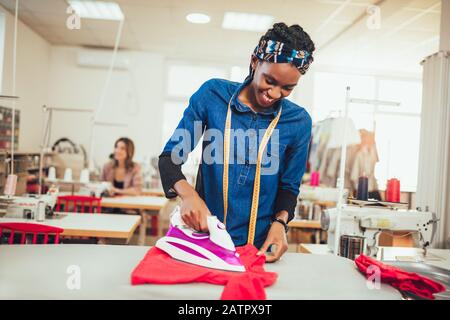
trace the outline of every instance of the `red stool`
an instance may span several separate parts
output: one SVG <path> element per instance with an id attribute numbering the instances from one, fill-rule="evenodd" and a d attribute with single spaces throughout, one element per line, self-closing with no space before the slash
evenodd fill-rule
<path id="1" fill-rule="evenodd" d="M 13 222 L 9 223 L 4 222 L 0 222 L 0 236 L 1 238 L 4 229 L 10 230 L 10 234 L 8 244 L 13 244 L 15 232 L 22 233 L 20 244 L 25 244 L 26 238 L 26 234 L 33 234 L 32 244 L 36 244 L 38 234 L 44 234 L 44 244 L 48 244 L 48 238 L 49 234 L 55 234 L 55 239 L 54 244 L 58 244 L 59 242 L 60 233 L 64 232 L 64 229 L 56 227 L 38 224 L 32 223 L 17 223 Z"/>
<path id="2" fill-rule="evenodd" d="M 85 213 L 85 207 L 89 206 L 89 213 L 93 213 L 95 206 L 97 213 L 101 213 L 101 198 L 99 198 L 88 196 L 77 196 L 70 195 L 66 196 L 59 196 L 57 200 L 57 204 L 56 211 L 60 213 L 60 209 L 62 202 L 65 208 L 65 212 L 69 212 L 69 207 L 72 205 L 74 209 L 73 212 L 79 212 L 76 211 L 77 205 L 81 205 L 81 213 Z"/>

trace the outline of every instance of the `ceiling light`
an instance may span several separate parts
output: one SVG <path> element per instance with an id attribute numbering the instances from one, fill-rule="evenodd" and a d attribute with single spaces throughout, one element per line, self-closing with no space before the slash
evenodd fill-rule
<path id="1" fill-rule="evenodd" d="M 224 19 L 223 18 L 222 28 L 227 29 L 239 30 L 254 31 L 264 31 L 271 27 L 274 20 L 274 16 L 254 14 L 235 12 L 225 12 Z"/>
<path id="2" fill-rule="evenodd" d="M 186 20 L 192 23 L 199 24 L 205 24 L 210 22 L 210 16 L 200 13 L 191 13 L 186 16 Z"/>
<path id="3" fill-rule="evenodd" d="M 72 0 L 68 0 L 70 5 L 81 18 L 93 19 L 108 20 L 123 20 L 124 18 L 123 12 L 118 4 L 114 2 L 92 1 Z"/>

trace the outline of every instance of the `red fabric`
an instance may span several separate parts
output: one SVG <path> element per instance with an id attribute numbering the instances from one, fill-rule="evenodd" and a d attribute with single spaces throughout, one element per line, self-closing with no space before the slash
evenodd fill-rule
<path id="1" fill-rule="evenodd" d="M 445 291 L 447 289 L 443 285 L 430 279 L 417 274 L 408 272 L 396 267 L 387 265 L 365 255 L 360 255 L 355 260 L 358 269 L 368 277 L 373 273 L 367 273 L 367 269 L 372 265 L 378 267 L 380 271 L 381 281 L 390 285 L 402 291 L 407 291 L 423 298 L 434 299 L 433 294 Z"/>
<path id="2" fill-rule="evenodd" d="M 265 260 L 265 255 L 257 256 L 258 251 L 252 244 L 236 248 L 240 258 L 246 269 L 246 272 L 234 272 L 218 270 L 195 265 L 176 260 L 172 258 L 166 253 L 158 248 L 154 247 L 149 250 L 144 258 L 134 270 L 131 276 L 131 281 L 132 285 L 136 285 L 149 283 L 158 284 L 174 284 L 200 282 L 221 285 L 225 286 L 221 296 L 221 300 L 265 300 L 266 296 L 264 288 L 273 284 L 277 278 L 277 274 L 273 272 L 266 272 L 263 267 Z"/>

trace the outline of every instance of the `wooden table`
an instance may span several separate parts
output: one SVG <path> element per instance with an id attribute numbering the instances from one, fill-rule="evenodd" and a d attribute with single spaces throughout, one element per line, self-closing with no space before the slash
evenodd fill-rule
<path id="1" fill-rule="evenodd" d="M 146 220 L 145 211 L 149 211 L 153 212 L 152 219 L 152 228 L 157 230 L 158 220 L 157 220 L 159 211 L 166 205 L 168 199 L 162 197 L 154 196 L 119 196 L 117 197 L 107 198 L 109 197 L 102 198 L 102 202 L 101 204 L 102 208 L 113 208 L 124 209 L 137 210 L 142 217 L 142 221 L 141 226 L 139 232 L 139 244 L 144 246 L 145 242 L 146 231 L 147 225 Z"/>
<path id="2" fill-rule="evenodd" d="M 316 242 L 320 244 L 321 232 L 321 225 L 320 221 L 312 220 L 296 219 L 294 219 L 289 222 L 288 226 L 291 228 L 298 229 L 311 229 L 315 230 L 315 234 Z"/>
<path id="3" fill-rule="evenodd" d="M 331 255 L 333 254 L 326 244 L 305 244 L 303 243 L 299 245 L 299 247 L 298 252 L 302 253 L 313 254 L 326 254 Z"/>
<path id="4" fill-rule="evenodd" d="M 65 231 L 60 235 L 64 236 L 87 237 L 110 238 L 123 239 L 128 243 L 135 230 L 142 220 L 140 216 L 110 214 L 70 213 L 55 213 L 54 217 L 49 218 L 42 222 L 37 222 L 34 220 L 15 218 L 0 218 L 0 222 L 10 222 L 35 223 L 62 228 Z"/>
<path id="5" fill-rule="evenodd" d="M 141 194 L 145 196 L 156 196 L 165 197 L 165 194 L 163 190 L 158 188 L 147 188 L 142 190 Z"/>
<path id="6" fill-rule="evenodd" d="M 86 245 L 6 245 L 0 246 L 0 299 L 155 299 L 182 299 L 186 300 L 199 299 L 207 300 L 220 299 L 224 286 L 202 283 L 189 283 L 173 285 L 153 284 L 132 286 L 130 282 L 131 273 L 148 251 L 150 247 L 134 246 Z M 265 289 L 268 299 L 393 299 L 402 299 L 401 293 L 389 286 L 382 283 L 379 290 L 371 290 L 367 286 L 365 277 L 356 268 L 353 261 L 340 257 L 324 255 L 313 255 L 293 253 L 286 253 L 280 261 L 265 265 L 265 270 L 278 273 L 277 281 L 271 286 Z M 79 288 L 70 288 L 67 284 L 74 270 L 79 270 Z"/>
<path id="7" fill-rule="evenodd" d="M 302 228 L 317 229 L 321 229 L 321 225 L 320 221 L 312 220 L 296 219 L 294 219 L 289 222 L 288 226 L 292 228 Z"/>
<path id="8" fill-rule="evenodd" d="M 119 196 L 115 197 L 106 197 L 102 198 L 102 207 L 107 208 L 133 209 L 140 210 L 159 210 L 166 204 L 168 200 L 164 198 L 156 196 Z"/>

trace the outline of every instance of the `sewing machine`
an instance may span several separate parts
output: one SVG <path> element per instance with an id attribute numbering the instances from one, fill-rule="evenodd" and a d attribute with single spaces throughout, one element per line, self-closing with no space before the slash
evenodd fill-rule
<path id="1" fill-rule="evenodd" d="M 432 243 L 436 229 L 436 214 L 427 211 L 407 210 L 398 210 L 389 208 L 375 207 L 363 207 L 352 205 L 344 205 L 342 209 L 340 231 L 340 235 L 360 236 L 364 238 L 363 253 L 375 258 L 378 250 L 379 238 L 381 232 L 392 231 L 406 231 L 418 235 L 418 241 L 420 246 L 425 250 L 423 254 L 426 254 L 426 248 Z M 321 223 L 322 229 L 328 231 L 328 248 L 334 252 L 336 238 L 335 233 L 336 226 L 337 208 L 333 208 L 323 211 L 321 219 Z"/>
<path id="2" fill-rule="evenodd" d="M 45 207 L 45 215 L 48 216 L 53 214 L 53 209 L 56 203 L 57 199 L 57 193 L 51 193 L 43 195 L 37 196 L 39 195 L 20 196 L 6 197 L 7 196 L 0 197 L 0 207 L 5 214 L 4 217 L 12 218 L 29 219 L 36 219 L 38 211 L 41 205 Z"/>

